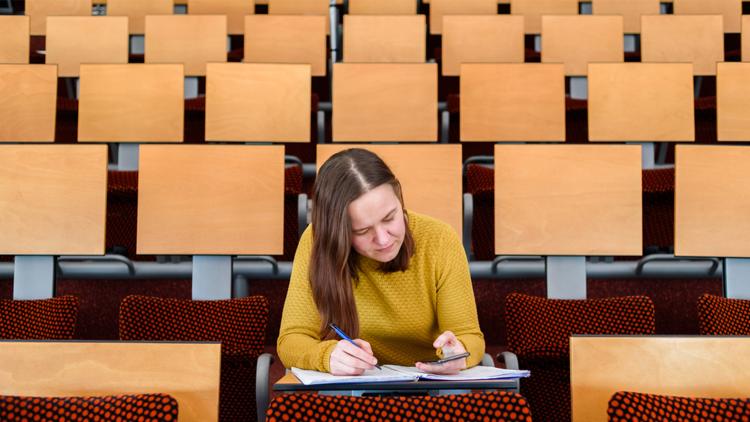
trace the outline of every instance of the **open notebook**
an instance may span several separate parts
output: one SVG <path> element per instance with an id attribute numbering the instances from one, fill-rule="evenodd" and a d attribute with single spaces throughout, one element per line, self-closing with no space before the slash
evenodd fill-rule
<path id="1" fill-rule="evenodd" d="M 414 367 L 410 367 L 394 365 L 383 365 L 381 370 L 376 369 L 370 370 L 359 376 L 337 376 L 317 371 L 292 368 L 292 372 L 304 385 L 352 383 L 370 383 L 383 382 L 414 381 L 422 379 L 431 380 L 456 381 L 513 379 L 530 376 L 529 370 L 512 370 L 493 367 L 479 366 L 464 370 L 455 375 L 441 375 L 425 373 Z"/>

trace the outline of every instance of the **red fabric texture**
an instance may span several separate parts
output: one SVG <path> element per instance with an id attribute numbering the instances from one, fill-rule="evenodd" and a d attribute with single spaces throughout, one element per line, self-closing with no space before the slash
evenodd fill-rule
<path id="1" fill-rule="evenodd" d="M 49 299 L 33 300 L 0 300 L 0 339 L 13 340 L 68 340 L 73 338 L 79 307 L 79 299 L 74 296 L 62 296 Z"/>
<path id="2" fill-rule="evenodd" d="M 705 294 L 700 297 L 698 301 L 698 310 L 700 333 L 702 335 L 741 335 L 746 336 L 750 335 L 750 300 L 736 299 L 731 299 L 713 295 Z"/>
<path id="3" fill-rule="evenodd" d="M 650 422 L 673 421 L 706 421 L 745 422 L 750 420 L 750 399 L 745 398 L 737 399 L 692 398 L 629 392 L 618 392 L 613 395 L 608 404 L 608 414 L 610 422 Z"/>
<path id="4" fill-rule="evenodd" d="M 159 422 L 178 421 L 178 402 L 171 396 L 164 394 L 141 394 L 139 395 L 128 395 L 93 397 L 44 397 L 0 396 L 0 420 L 25 422 L 26 421 L 44 422 L 73 421 L 126 421 Z"/>

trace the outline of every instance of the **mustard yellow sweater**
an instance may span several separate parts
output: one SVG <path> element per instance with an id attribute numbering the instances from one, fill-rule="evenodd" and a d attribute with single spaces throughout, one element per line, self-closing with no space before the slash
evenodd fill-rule
<path id="1" fill-rule="evenodd" d="M 471 355 L 467 365 L 473 366 L 479 363 L 484 353 L 484 339 L 479 327 L 476 308 L 466 255 L 455 231 L 448 225 L 430 217 L 408 212 L 408 224 L 413 234 L 416 250 L 406 271 L 391 273 L 380 272 L 376 261 L 360 256 L 359 281 L 354 281 L 354 293 L 360 324 L 360 338 L 369 342 L 379 363 L 387 364 L 413 365 L 416 361 L 434 360 L 437 352 L 432 346 L 433 341 L 445 330 L 453 331 Z M 319 333 L 320 319 L 312 294 L 308 274 L 312 243 L 312 232 L 309 226 L 301 237 L 296 253 L 288 292 L 284 307 L 277 347 L 277 352 L 285 366 L 329 372 L 330 355 L 338 340 L 321 341 Z"/>

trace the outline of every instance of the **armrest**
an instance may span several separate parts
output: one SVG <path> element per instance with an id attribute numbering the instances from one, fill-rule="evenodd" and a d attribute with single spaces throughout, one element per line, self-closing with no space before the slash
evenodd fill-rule
<path id="1" fill-rule="evenodd" d="M 495 367 L 494 361 L 489 353 L 485 353 L 479 366 Z"/>
<path id="2" fill-rule="evenodd" d="M 507 369 L 512 369 L 516 370 L 520 369 L 517 356 L 513 352 L 505 351 L 497 355 L 499 361 L 501 357 Z"/>
<path id="3" fill-rule="evenodd" d="M 256 369 L 256 397 L 257 419 L 260 422 L 265 422 L 265 413 L 269 403 L 269 379 L 270 367 L 273 362 L 273 356 L 268 353 L 263 353 L 258 357 Z"/>

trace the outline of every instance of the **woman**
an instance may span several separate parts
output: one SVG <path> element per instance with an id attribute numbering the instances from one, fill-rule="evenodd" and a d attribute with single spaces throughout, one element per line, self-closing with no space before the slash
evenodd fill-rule
<path id="1" fill-rule="evenodd" d="M 405 210 L 399 182 L 383 161 L 374 153 L 361 149 L 349 149 L 333 155 L 320 169 L 314 187 L 311 226 L 303 233 L 297 249 L 282 318 L 277 350 L 285 366 L 329 372 L 335 375 L 359 375 L 379 362 L 385 364 L 416 365 L 422 371 L 450 374 L 479 363 L 484 353 L 484 339 L 479 327 L 466 256 L 457 235 L 450 226 L 435 219 Z M 460 353 L 470 351 L 470 357 L 441 364 L 425 363 L 443 355 Z M 358 346 L 340 339 L 328 326 L 332 323 L 338 325 Z"/>

